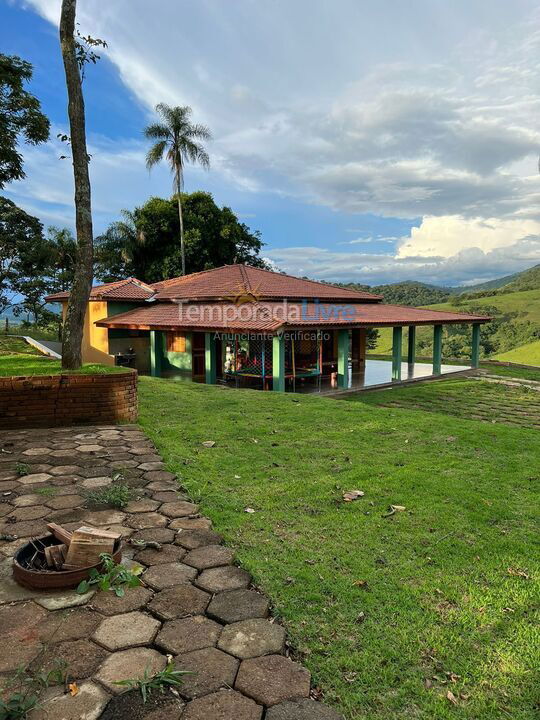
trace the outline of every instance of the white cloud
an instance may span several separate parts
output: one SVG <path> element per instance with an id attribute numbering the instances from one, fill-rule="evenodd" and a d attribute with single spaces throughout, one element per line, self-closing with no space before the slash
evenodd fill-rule
<path id="1" fill-rule="evenodd" d="M 420 226 L 412 228 L 410 238 L 401 238 L 397 254 L 398 258 L 439 256 L 449 258 L 466 249 L 477 249 L 485 253 L 498 249 L 514 245 L 524 238 L 532 236 L 540 236 L 540 221 L 523 219 L 475 218 L 465 218 L 461 216 L 424 217 Z"/>

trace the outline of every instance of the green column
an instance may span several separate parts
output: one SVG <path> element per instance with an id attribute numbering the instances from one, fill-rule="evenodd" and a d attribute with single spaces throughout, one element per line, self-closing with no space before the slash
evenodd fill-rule
<path id="1" fill-rule="evenodd" d="M 403 328 L 400 326 L 393 328 L 392 358 L 392 380 L 398 381 L 401 380 L 402 347 L 402 334 Z"/>
<path id="2" fill-rule="evenodd" d="M 477 323 L 472 325 L 472 342 L 471 365 L 472 367 L 477 368 L 479 367 L 480 353 L 480 324 Z"/>
<path id="3" fill-rule="evenodd" d="M 160 377 L 163 369 L 163 336 L 161 331 L 157 330 L 150 330 L 150 348 L 151 376 Z"/>
<path id="4" fill-rule="evenodd" d="M 282 335 L 277 335 L 273 337 L 272 356 L 273 391 L 285 392 L 285 337 Z"/>
<path id="5" fill-rule="evenodd" d="M 442 337 L 443 325 L 434 325 L 433 348 L 433 375 L 441 375 L 442 355 Z"/>
<path id="6" fill-rule="evenodd" d="M 217 366 L 216 343 L 215 333 L 209 332 L 205 332 L 205 384 L 216 384 Z"/>
<path id="7" fill-rule="evenodd" d="M 348 388 L 349 351 L 349 330 L 338 330 L 338 375 L 337 380 L 338 388 L 344 389 Z"/>
<path id="8" fill-rule="evenodd" d="M 407 361 L 409 365 L 415 364 L 416 350 L 416 326 L 409 326 L 408 331 L 408 348 Z"/>

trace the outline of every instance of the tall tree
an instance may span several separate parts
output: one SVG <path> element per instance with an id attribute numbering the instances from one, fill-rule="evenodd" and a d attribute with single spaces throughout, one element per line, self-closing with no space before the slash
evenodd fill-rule
<path id="1" fill-rule="evenodd" d="M 176 197 L 166 199 L 153 197 L 143 205 L 124 215 L 124 220 L 112 224 L 104 234 L 96 238 L 95 259 L 95 276 L 105 283 L 130 276 L 134 276 L 146 282 L 155 282 L 181 274 L 182 260 L 178 242 L 179 224 Z M 260 234 L 241 222 L 230 208 L 218 206 L 210 193 L 198 191 L 190 194 L 183 193 L 182 197 L 185 237 L 185 256 L 190 273 L 213 268 L 226 264 L 241 263 L 263 268 L 268 267 L 260 254 L 263 244 Z"/>
<path id="2" fill-rule="evenodd" d="M 62 0 L 59 34 L 66 79 L 68 98 L 68 112 L 70 128 L 70 141 L 74 174 L 77 250 L 77 258 L 74 280 L 69 299 L 64 326 L 62 354 L 62 367 L 68 369 L 78 369 L 81 365 L 81 347 L 85 315 L 93 278 L 93 234 L 91 208 L 91 191 L 88 167 L 89 159 L 86 142 L 85 117 L 84 101 L 81 80 L 81 61 L 77 59 L 81 49 L 75 37 L 76 0 Z"/>
<path id="3" fill-rule="evenodd" d="M 174 178 L 174 186 L 178 210 L 180 233 L 181 267 L 181 274 L 185 276 L 186 272 L 183 217 L 182 212 L 182 198 L 184 166 L 186 162 L 198 163 L 205 169 L 209 168 L 209 156 L 203 145 L 198 141 L 207 141 L 211 139 L 211 131 L 204 125 L 191 123 L 192 109 L 188 106 L 181 106 L 171 107 L 163 102 L 156 106 L 156 111 L 162 121 L 148 125 L 144 132 L 147 138 L 156 141 L 147 154 L 146 164 L 149 170 L 166 156 Z"/>
<path id="4" fill-rule="evenodd" d="M 28 144 L 36 144 L 47 141 L 49 135 L 49 119 L 42 113 L 39 100 L 32 94 L 25 89 L 24 84 L 32 78 L 32 65 L 18 57 L 0 54 L 0 188 L 12 180 L 19 180 L 25 177 L 22 155 L 17 148 L 21 135 Z"/>
<path id="5" fill-rule="evenodd" d="M 0 196 L 0 313 L 17 304 L 19 300 L 23 278 L 30 274 L 30 268 L 36 266 L 34 258 L 41 253 L 43 242 L 42 224 L 38 219 L 28 214 L 9 199 Z"/>

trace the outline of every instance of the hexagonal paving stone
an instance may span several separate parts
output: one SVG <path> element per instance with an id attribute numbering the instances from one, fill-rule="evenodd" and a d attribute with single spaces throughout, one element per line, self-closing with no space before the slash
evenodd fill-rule
<path id="1" fill-rule="evenodd" d="M 63 688 L 50 689 L 40 701 L 40 707 L 29 714 L 29 720 L 98 720 L 110 697 L 101 686 L 91 681 L 86 681 L 78 684 L 78 692 L 74 697 L 69 693 L 65 693 Z"/>
<path id="2" fill-rule="evenodd" d="M 142 456 L 152 452 L 155 448 L 148 444 L 143 444 L 136 446 L 130 445 L 128 451 L 132 456 Z"/>
<path id="3" fill-rule="evenodd" d="M 202 529 L 206 530 L 212 528 L 212 523 L 210 519 L 202 517 L 196 517 L 192 518 L 188 517 L 180 518 L 172 520 L 169 524 L 170 528 L 178 530 L 187 530 Z"/>
<path id="4" fill-rule="evenodd" d="M 168 490 L 166 491 L 161 491 L 153 492 L 153 498 L 161 503 L 174 502 L 181 500 L 188 500 L 182 493 L 172 490 Z"/>
<path id="5" fill-rule="evenodd" d="M 210 600 L 211 596 L 207 593 L 197 588 L 190 584 L 183 584 L 159 592 L 148 605 L 148 609 L 163 620 L 169 620 L 186 616 L 204 614 Z"/>
<path id="6" fill-rule="evenodd" d="M 224 689 L 217 692 L 195 700 L 189 703 L 181 720 L 260 720 L 262 717 L 263 708 L 250 699 L 233 690 L 228 690 Z"/>
<path id="7" fill-rule="evenodd" d="M 76 475 L 80 474 L 82 467 L 75 465 L 60 465 L 55 467 L 51 468 L 50 473 L 55 476 L 68 475 Z"/>
<path id="8" fill-rule="evenodd" d="M 86 512 L 82 518 L 87 525 L 99 526 L 113 524 L 121 524 L 124 520 L 127 514 L 116 510 L 97 510 L 99 511 Z"/>
<path id="9" fill-rule="evenodd" d="M 177 518 L 192 515 L 198 512 L 198 505 L 185 501 L 179 500 L 175 502 L 164 503 L 159 510 L 163 514 L 171 518 Z"/>
<path id="10" fill-rule="evenodd" d="M 300 665 L 281 655 L 268 655 L 261 657 L 242 661 L 235 684 L 236 689 L 260 703 L 269 706 L 288 700 L 309 696 L 310 688 L 310 672 Z"/>
<path id="11" fill-rule="evenodd" d="M 8 506 L 10 513 L 10 517 L 16 518 L 16 521 L 23 521 L 39 519 L 45 517 L 49 512 L 48 508 L 41 505 L 37 505 L 35 506 L 25 507 L 14 509 Z"/>
<path id="12" fill-rule="evenodd" d="M 197 529 L 191 530 L 180 530 L 177 535 L 175 542 L 189 550 L 206 545 L 220 544 L 223 538 L 217 533 L 211 530 Z"/>
<path id="13" fill-rule="evenodd" d="M 100 720 L 119 720 L 123 719 L 136 720 L 179 720 L 183 716 L 184 702 L 179 698 L 168 692 L 163 693 L 156 691 L 147 697 L 146 703 L 143 699 L 139 689 L 135 689 L 114 697 L 109 703 L 101 716 Z"/>
<path id="14" fill-rule="evenodd" d="M 256 618 L 234 623 L 225 627 L 218 642 L 218 648 L 241 659 L 245 659 L 272 654 L 282 654 L 285 644 L 285 629 L 281 626 L 264 619 Z"/>
<path id="15" fill-rule="evenodd" d="M 156 462 L 151 462 L 139 463 L 138 468 L 146 472 L 147 471 L 163 470 L 165 466 L 163 462 L 155 461 Z"/>
<path id="16" fill-rule="evenodd" d="M 149 498 L 142 498 L 130 501 L 125 508 L 127 513 L 141 513 L 152 512 L 159 508 L 160 503 L 156 501 Z"/>
<path id="17" fill-rule="evenodd" d="M 92 590 L 84 594 L 78 594 L 73 591 L 60 592 L 52 594 L 47 597 L 43 597 L 40 595 L 34 595 L 34 601 L 42 607 L 52 611 L 70 608 L 84 605 L 90 601 L 96 592 Z"/>
<path id="18" fill-rule="evenodd" d="M 104 449 L 102 445 L 96 444 L 88 444 L 86 445 L 79 445 L 76 450 L 77 452 L 90 453 L 102 451 Z"/>
<path id="19" fill-rule="evenodd" d="M 194 568 L 176 562 L 174 563 L 167 563 L 151 566 L 142 576 L 145 583 L 156 590 L 160 590 L 180 584 L 191 582 L 196 576 L 197 572 Z"/>
<path id="20" fill-rule="evenodd" d="M 211 617 L 223 623 L 234 623 L 253 618 L 264 618 L 268 616 L 269 612 L 269 600 L 263 595 L 254 591 L 245 589 L 241 589 L 219 593 L 212 598 L 207 610 L 207 614 Z"/>
<path id="21" fill-rule="evenodd" d="M 112 478 L 105 476 L 96 477 L 84 479 L 81 483 L 82 487 L 93 489 L 93 488 L 102 487 L 112 484 Z"/>
<path id="22" fill-rule="evenodd" d="M 174 654 L 186 653 L 208 647 L 215 646 L 222 629 L 221 625 L 201 615 L 180 619 L 172 620 L 165 623 L 155 640 L 156 645 Z"/>
<path id="23" fill-rule="evenodd" d="M 115 615 L 123 613 L 128 613 L 134 610 L 137 610 L 145 605 L 152 597 L 152 591 L 141 586 L 131 588 L 127 588 L 123 597 L 119 597 L 111 592 L 100 592 L 95 595 L 92 601 L 92 606 L 100 612 L 106 615 Z"/>
<path id="24" fill-rule="evenodd" d="M 233 685 L 238 669 L 239 661 L 235 658 L 214 648 L 208 648 L 177 656 L 174 662 L 176 669 L 188 671 L 194 674 L 185 675 L 182 680 L 182 685 L 180 689 L 181 695 L 189 699 L 201 697 L 215 692 L 224 686 L 229 687 Z"/>
<path id="25" fill-rule="evenodd" d="M 27 456 L 46 455 L 51 453 L 51 448 L 47 447 L 33 447 L 23 451 L 21 455 Z"/>
<path id="26" fill-rule="evenodd" d="M 47 473 L 35 473 L 19 477 L 18 481 L 23 485 L 27 485 L 46 482 L 52 479 L 51 474 Z"/>
<path id="27" fill-rule="evenodd" d="M 43 495 L 37 494 L 29 494 L 25 495 L 22 495 L 9 500 L 11 504 L 16 507 L 24 507 L 42 504 L 44 499 Z"/>
<path id="28" fill-rule="evenodd" d="M 266 720 L 343 720 L 343 715 L 329 707 L 313 700 L 304 698 L 295 700 L 286 701 L 273 706 L 267 711 Z"/>
<path id="29" fill-rule="evenodd" d="M 68 495 L 63 495 L 56 497 L 50 498 L 46 500 L 46 504 L 53 509 L 66 509 L 75 507 L 79 506 L 83 504 L 85 499 L 81 496 L 77 494 Z"/>
<path id="30" fill-rule="evenodd" d="M 18 667 L 25 666 L 37 656 L 41 648 L 41 644 L 38 631 L 39 625 L 47 615 L 47 612 L 32 602 L 22 604 L 0 607 L 0 634 L 2 641 L 2 651 L 0 655 L 0 672 L 14 672 Z"/>
<path id="31" fill-rule="evenodd" d="M 176 475 L 170 472 L 162 470 L 158 470 L 156 471 L 150 471 L 145 473 L 145 477 L 148 481 L 155 482 L 171 482 L 176 479 Z"/>
<path id="32" fill-rule="evenodd" d="M 160 550 L 148 548 L 141 551 L 136 554 L 135 559 L 142 564 L 149 566 L 159 564 L 175 562 L 181 561 L 186 554 L 186 550 L 178 546 L 169 544 L 167 545 L 162 545 Z"/>
<path id="33" fill-rule="evenodd" d="M 221 545 L 210 545 L 200 547 L 190 551 L 186 556 L 184 560 L 185 564 L 191 565 L 199 570 L 231 564 L 235 555 L 232 550 Z"/>
<path id="34" fill-rule="evenodd" d="M 150 648 L 132 648 L 132 649 L 116 652 L 109 656 L 101 666 L 95 675 L 95 679 L 102 683 L 112 694 L 120 694 L 126 691 L 125 686 L 114 684 L 119 681 L 131 678 L 141 678 L 146 672 L 150 675 L 154 675 L 164 669 L 167 661 L 165 656 Z"/>
<path id="35" fill-rule="evenodd" d="M 100 614 L 89 608 L 84 607 L 57 611 L 48 613 L 46 618 L 40 623 L 38 629 L 40 637 L 43 643 L 60 642 L 79 639 L 89 637 L 94 631 L 103 619 Z"/>
<path id="36" fill-rule="evenodd" d="M 48 646 L 43 654 L 35 660 L 32 669 L 46 672 L 50 672 L 58 667 L 58 661 L 64 663 L 71 677 L 76 679 L 89 677 L 93 674 L 109 654 L 108 652 L 91 641 L 82 639 L 67 641 Z"/>
<path id="37" fill-rule="evenodd" d="M 152 644 L 155 636 L 161 626 L 159 621 L 142 612 L 135 611 L 106 618 L 101 623 L 94 633 L 92 639 L 109 650 L 115 651 L 133 647 Z"/>
<path id="38" fill-rule="evenodd" d="M 172 543 L 175 537 L 175 531 L 167 528 L 153 528 L 149 529 L 138 531 L 131 536 L 133 540 L 155 541 L 159 543 Z"/>
<path id="39" fill-rule="evenodd" d="M 168 523 L 168 519 L 159 513 L 155 512 L 140 512 L 142 513 L 137 513 L 128 517 L 127 524 L 135 529 L 140 530 L 151 528 L 165 527 Z"/>
<path id="40" fill-rule="evenodd" d="M 24 521 L 12 523 L 6 523 L 2 525 L 4 531 L 11 535 L 15 535 L 19 537 L 25 537 L 40 536 L 46 534 L 47 530 L 45 519 L 34 520 Z"/>
<path id="41" fill-rule="evenodd" d="M 216 593 L 248 587 L 251 582 L 251 576 L 244 570 L 234 566 L 225 566 L 223 567 L 213 568 L 203 571 L 196 581 L 196 585 L 202 589 L 212 593 Z"/>
<path id="42" fill-rule="evenodd" d="M 52 458 L 61 458 L 72 459 L 76 453 L 76 451 L 72 450 L 61 449 L 58 449 L 50 451 L 49 456 L 46 456 L 48 460 L 52 460 Z M 78 461 L 80 459 L 74 458 Z"/>

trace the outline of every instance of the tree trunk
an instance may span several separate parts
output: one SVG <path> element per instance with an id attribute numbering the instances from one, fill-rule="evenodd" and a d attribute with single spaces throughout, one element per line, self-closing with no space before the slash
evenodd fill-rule
<path id="1" fill-rule="evenodd" d="M 182 276 L 185 276 L 186 272 L 185 259 L 184 232 L 183 227 L 183 219 L 181 201 L 181 184 L 180 173 L 177 169 L 176 174 L 177 200 L 179 218 L 180 234 L 181 254 L 182 272 Z"/>
<path id="2" fill-rule="evenodd" d="M 60 41 L 66 79 L 68 98 L 68 111 L 74 176 L 77 250 L 73 284 L 69 298 L 63 334 L 62 367 L 68 369 L 78 369 L 81 365 L 81 351 L 84 323 L 93 277 L 93 235 L 91 209 L 91 193 L 88 166 L 88 156 L 86 142 L 84 102 L 79 67 L 77 62 L 74 35 L 75 30 L 76 0 L 62 0 L 60 24 Z"/>

